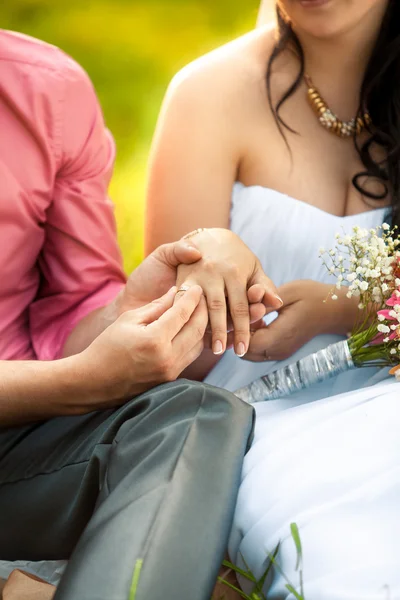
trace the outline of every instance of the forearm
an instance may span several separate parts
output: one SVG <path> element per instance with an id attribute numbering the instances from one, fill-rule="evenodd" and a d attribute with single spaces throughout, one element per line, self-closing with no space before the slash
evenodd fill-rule
<path id="1" fill-rule="evenodd" d="M 84 350 L 110 325 L 118 318 L 118 308 L 117 310 L 118 299 L 117 298 L 107 306 L 95 310 L 90 313 L 80 321 L 70 333 L 64 345 L 62 356 L 67 357 L 80 353 Z"/>
<path id="2" fill-rule="evenodd" d="M 72 415 L 87 412 L 86 407 L 90 406 L 89 398 L 93 399 L 96 393 L 95 388 L 91 389 L 90 378 L 86 378 L 76 357 L 54 361 L 0 361 L 0 427 L 11 426 L 42 420 L 64 415 Z"/>
<path id="3" fill-rule="evenodd" d="M 322 330 L 325 323 L 325 333 L 334 333 L 342 335 L 346 335 L 352 332 L 362 315 L 361 311 L 358 307 L 359 301 L 358 297 L 347 298 L 346 294 L 348 290 L 344 286 L 342 289 L 333 291 L 333 295 L 338 297 L 334 299 L 329 295 L 332 290 L 332 286 L 326 285 L 327 297 L 324 303 L 325 309 L 321 314 L 323 321 Z"/>

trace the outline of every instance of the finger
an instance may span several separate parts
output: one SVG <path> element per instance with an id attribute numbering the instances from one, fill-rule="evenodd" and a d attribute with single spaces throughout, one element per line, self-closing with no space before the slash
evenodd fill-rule
<path id="1" fill-rule="evenodd" d="M 250 323 L 254 323 L 258 321 L 264 317 L 267 311 L 263 303 L 259 303 L 257 304 L 253 304 L 249 305 Z M 232 319 L 229 313 L 228 315 L 227 320 L 227 330 L 228 334 L 233 331 L 234 327 Z M 211 332 L 211 327 L 207 327 L 207 332 Z"/>
<path id="2" fill-rule="evenodd" d="M 178 356 L 183 355 L 191 351 L 193 347 L 203 340 L 205 333 L 208 320 L 208 316 L 207 305 L 204 296 L 203 296 L 188 322 L 184 326 L 172 341 L 172 345 L 173 351 L 177 353 Z"/>
<path id="3" fill-rule="evenodd" d="M 204 343 L 204 348 L 210 350 L 212 347 L 212 338 L 211 333 L 207 333 L 207 329 L 203 339 Z M 234 343 L 234 336 L 233 332 L 228 332 L 227 337 L 226 349 L 229 349 L 233 347 Z"/>
<path id="4" fill-rule="evenodd" d="M 222 285 L 222 283 L 212 285 L 207 291 L 206 296 L 209 320 L 209 324 L 211 329 L 212 343 L 212 350 L 215 355 L 219 355 L 226 351 L 227 331 L 227 301 L 225 295 L 225 291 Z"/>
<path id="5" fill-rule="evenodd" d="M 180 368 L 180 374 L 195 361 L 202 353 L 204 349 L 204 344 L 202 339 L 187 353 L 183 356 Z"/>
<path id="6" fill-rule="evenodd" d="M 177 267 L 181 264 L 193 264 L 202 258 L 201 252 L 193 246 L 183 241 L 179 241 L 172 243 L 163 245 L 156 249 L 154 253 L 158 259 L 172 267 Z"/>
<path id="7" fill-rule="evenodd" d="M 237 280 L 229 279 L 226 283 L 227 293 L 229 301 L 230 313 L 233 322 L 234 344 L 234 349 L 237 356 L 242 357 L 247 352 L 250 339 L 250 317 L 248 300 L 247 295 L 247 291 L 245 285 L 241 285 Z"/>
<path id="8" fill-rule="evenodd" d="M 198 285 L 196 284 L 189 285 L 185 284 L 182 284 L 177 290 L 174 301 L 174 303 L 178 302 L 181 297 L 189 290 L 192 285 Z"/>
<path id="9" fill-rule="evenodd" d="M 160 317 L 157 321 L 150 326 L 155 329 L 162 330 L 168 337 L 172 341 L 190 319 L 197 307 L 203 295 L 202 288 L 197 285 L 193 285 L 184 295 L 165 312 Z"/>
<path id="10" fill-rule="evenodd" d="M 249 289 L 250 290 L 256 285 L 256 294 L 259 286 L 264 290 L 262 301 L 266 307 L 277 309 L 281 308 L 283 305 L 283 301 L 279 294 L 277 289 L 273 282 L 268 278 L 260 267 L 252 278 L 252 284 Z"/>
<path id="11" fill-rule="evenodd" d="M 148 325 L 159 319 L 166 311 L 172 307 L 176 293 L 177 288 L 174 286 L 164 295 L 141 308 L 132 312 L 137 319 L 137 322 L 141 324 Z"/>
<path id="12" fill-rule="evenodd" d="M 249 304 L 250 322 L 251 324 L 255 323 L 261 320 L 266 314 L 266 309 L 264 304 L 258 303 L 256 304 Z"/>
<path id="13" fill-rule="evenodd" d="M 276 360 L 280 360 L 287 357 L 292 353 L 293 335 L 293 331 L 295 324 L 288 313 L 283 318 L 283 312 L 280 318 L 277 319 L 267 327 L 262 327 L 253 333 L 251 339 L 249 349 L 246 359 L 257 362 L 261 361 Z"/>
<path id="14" fill-rule="evenodd" d="M 251 337 L 258 330 L 267 328 L 268 326 L 264 321 L 263 319 L 260 320 L 250 325 L 250 329 Z"/>
<path id="15" fill-rule="evenodd" d="M 250 287 L 247 291 L 248 300 L 250 304 L 261 303 L 263 302 L 265 291 L 264 287 L 260 284 L 255 284 Z"/>
<path id="16" fill-rule="evenodd" d="M 251 339 L 248 351 L 244 358 L 247 360 L 254 362 L 264 362 L 268 360 L 266 350 L 268 342 L 266 327 L 261 327 L 261 328 L 253 332 L 251 336 Z"/>

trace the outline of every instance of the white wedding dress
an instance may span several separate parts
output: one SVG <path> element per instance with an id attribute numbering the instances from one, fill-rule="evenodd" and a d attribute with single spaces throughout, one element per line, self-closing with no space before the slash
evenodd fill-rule
<path id="1" fill-rule="evenodd" d="M 296 553 L 290 534 L 290 523 L 295 522 L 299 527 L 303 550 L 305 600 L 394 600 L 400 598 L 400 385 L 383 369 L 360 369 L 346 373 L 289 397 L 255 405 L 257 416 L 254 441 L 245 461 L 229 548 L 231 558 L 236 564 L 243 565 L 242 556 L 256 576 L 260 577 L 268 563 L 267 556 L 281 542 L 279 561 L 285 574 L 298 590 L 299 578 L 295 571 Z M 338 217 L 272 190 L 235 184 L 231 216 L 231 227 L 259 258 L 266 272 L 277 285 L 294 280 L 307 279 L 333 283 L 319 257 L 319 247 L 332 248 L 335 244 L 335 234 L 344 230 L 350 233 L 354 225 L 370 228 L 381 224 L 385 217 L 385 208 L 352 216 Z M 206 382 L 234 391 L 284 363 L 253 363 L 240 360 L 229 350 L 208 377 Z M 273 600 L 294 598 L 285 588 L 286 581 L 277 571 L 263 590 Z M 315 338 L 291 358 L 288 363 L 338 340 L 339 336 L 332 335 Z"/>
<path id="2" fill-rule="evenodd" d="M 279 558 L 284 572 L 295 585 L 299 581 L 295 572 L 295 548 L 290 536 L 290 522 L 297 522 L 303 544 L 305 600 L 394 600 L 400 598 L 400 385 L 387 376 L 387 370 L 361 369 L 347 373 L 290 397 L 256 405 L 257 417 L 254 442 L 245 460 L 243 475 L 230 542 L 230 554 L 233 561 L 240 565 L 242 554 L 256 576 L 261 576 L 269 554 L 281 540 Z M 378 210 L 343 218 L 334 216 L 277 192 L 259 187 L 247 187 L 237 184 L 234 189 L 230 226 L 258 256 L 266 272 L 277 285 L 297 279 L 311 279 L 329 283 L 330 279 L 318 256 L 320 247 L 331 248 L 335 242 L 335 233 L 344 229 L 349 232 L 353 226 L 374 227 L 383 222 L 385 210 Z M 205 381 L 233 391 L 283 364 L 274 363 L 251 363 L 239 359 L 229 350 Z M 33 572 L 54 583 L 58 582 L 65 563 L 7 563 L 0 561 L 0 578 L 17 566 Z M 285 581 L 276 573 L 273 582 L 267 582 L 268 599 L 294 598 L 285 589 Z M 314 339 L 286 363 L 341 339 L 333 335 Z"/>

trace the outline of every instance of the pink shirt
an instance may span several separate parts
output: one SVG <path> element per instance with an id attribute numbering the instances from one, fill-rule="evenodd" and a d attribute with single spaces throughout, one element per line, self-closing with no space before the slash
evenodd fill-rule
<path id="1" fill-rule="evenodd" d="M 76 63 L 57 48 L 22 35 L 0 30 L 0 359 L 37 359 L 51 360 L 60 356 L 67 337 L 76 324 L 91 311 L 110 302 L 120 290 L 125 281 L 120 252 L 117 244 L 113 207 L 107 196 L 107 189 L 112 171 L 115 153 L 112 137 L 105 128 L 101 111 L 93 88 L 86 74 Z"/>

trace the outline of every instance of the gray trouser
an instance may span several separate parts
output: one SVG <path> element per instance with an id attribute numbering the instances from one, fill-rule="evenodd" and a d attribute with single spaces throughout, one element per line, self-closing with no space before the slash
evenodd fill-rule
<path id="1" fill-rule="evenodd" d="M 0 430 L 0 559 L 54 560 L 70 558 L 69 563 L 55 596 L 56 600 L 209 600 L 225 548 L 232 520 L 243 459 L 252 433 L 253 409 L 228 392 L 205 385 L 182 380 L 156 388 L 114 411 L 104 411 L 77 417 L 65 417 L 24 427 Z"/>

